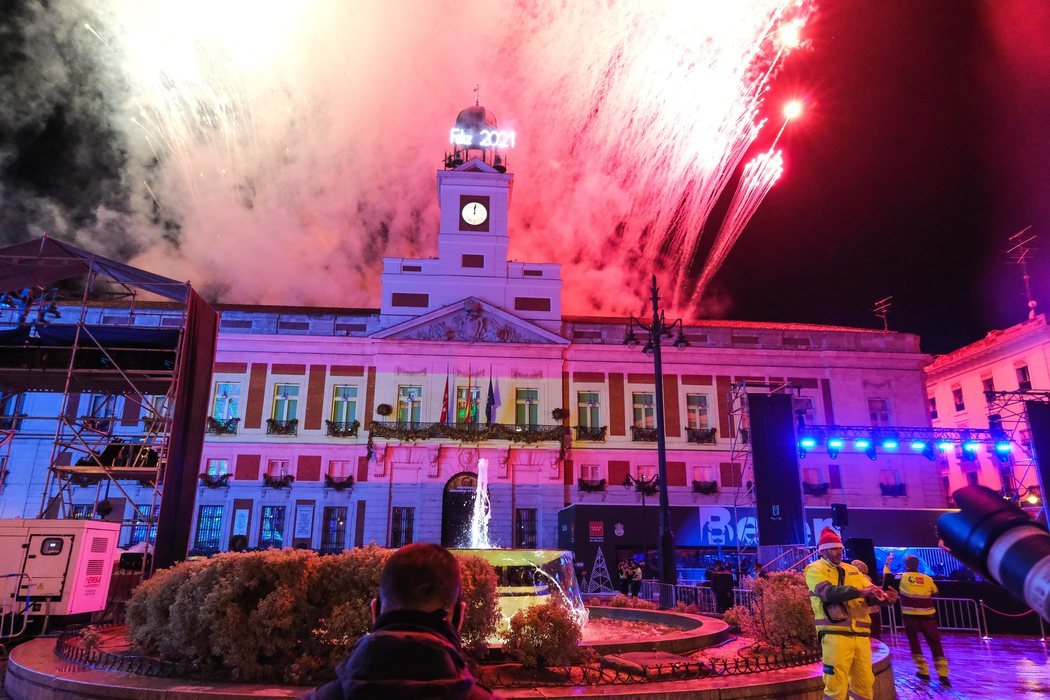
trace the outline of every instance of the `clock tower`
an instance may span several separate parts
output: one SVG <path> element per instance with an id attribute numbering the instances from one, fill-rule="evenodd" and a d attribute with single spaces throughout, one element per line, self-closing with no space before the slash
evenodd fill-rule
<path id="1" fill-rule="evenodd" d="M 450 135 L 452 150 L 445 158 L 444 169 L 437 172 L 437 187 L 440 210 L 437 259 L 384 258 L 381 327 L 387 327 L 473 297 L 554 331 L 560 328 L 561 296 L 560 264 L 522 263 L 508 260 L 508 218 L 513 175 L 506 170 L 506 151 L 514 145 L 516 133 L 499 129 L 495 116 L 483 107 L 476 105 L 460 112 Z"/>

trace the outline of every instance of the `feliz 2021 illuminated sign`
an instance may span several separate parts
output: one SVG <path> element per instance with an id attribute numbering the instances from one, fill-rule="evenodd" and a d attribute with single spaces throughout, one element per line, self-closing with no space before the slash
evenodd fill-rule
<path id="1" fill-rule="evenodd" d="M 471 130 L 453 127 L 450 134 L 450 143 L 461 148 L 491 148 L 502 149 L 514 147 L 516 136 L 514 131 L 483 129 L 476 132 Z"/>

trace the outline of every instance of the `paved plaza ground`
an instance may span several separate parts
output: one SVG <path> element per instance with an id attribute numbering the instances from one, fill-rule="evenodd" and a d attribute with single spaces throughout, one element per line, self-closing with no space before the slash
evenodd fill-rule
<path id="1" fill-rule="evenodd" d="M 952 688 L 945 688 L 936 681 L 924 682 L 914 676 L 915 671 L 905 635 L 885 635 L 883 641 L 890 646 L 898 697 L 902 700 L 922 698 L 1009 699 L 1050 698 L 1050 643 L 1031 638 L 994 637 L 986 642 L 972 633 L 964 635 L 954 634 L 944 636 L 944 649 L 949 662 Z"/>

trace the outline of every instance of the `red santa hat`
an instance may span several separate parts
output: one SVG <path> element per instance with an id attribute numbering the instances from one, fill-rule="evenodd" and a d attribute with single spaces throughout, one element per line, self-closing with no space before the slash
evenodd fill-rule
<path id="1" fill-rule="evenodd" d="M 827 526 L 820 532 L 818 543 L 818 550 L 821 551 L 834 548 L 843 548 L 843 543 L 841 537 L 835 530 Z"/>

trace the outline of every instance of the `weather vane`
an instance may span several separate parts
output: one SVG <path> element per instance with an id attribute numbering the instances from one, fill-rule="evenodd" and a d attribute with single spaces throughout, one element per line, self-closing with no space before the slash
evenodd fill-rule
<path id="1" fill-rule="evenodd" d="M 1037 303 L 1032 296 L 1028 266 L 1028 261 L 1034 249 L 1029 245 L 1036 240 L 1037 235 L 1028 233 L 1033 226 L 1029 225 L 1008 239 L 1013 245 L 1007 252 L 1011 262 L 1021 267 L 1029 312 L 1027 317 L 1030 321 L 1035 318 Z"/>

